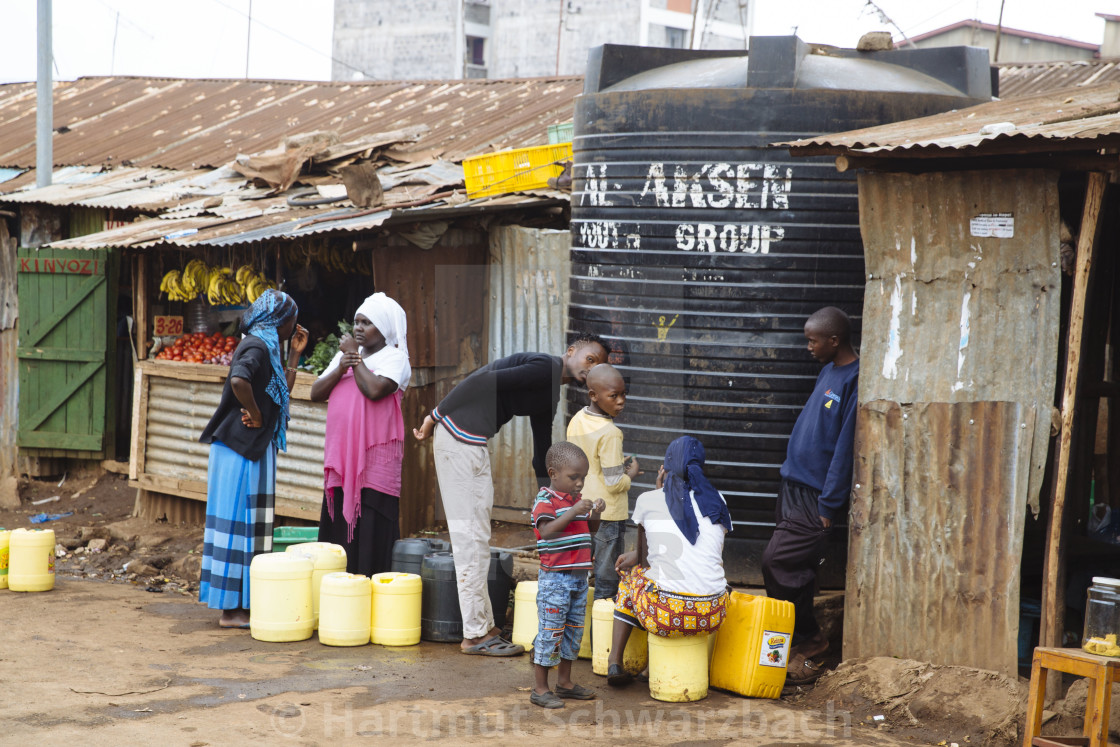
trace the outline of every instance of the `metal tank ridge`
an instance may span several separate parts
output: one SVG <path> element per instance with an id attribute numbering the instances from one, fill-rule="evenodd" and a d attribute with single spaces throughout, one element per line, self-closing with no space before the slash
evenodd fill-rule
<path id="1" fill-rule="evenodd" d="M 592 50 L 584 93 L 575 102 L 572 210 L 572 288 L 569 328 L 601 334 L 613 347 L 612 361 L 622 369 L 631 389 L 620 421 L 627 451 L 643 460 L 645 476 L 636 481 L 634 494 L 650 488 L 669 440 L 688 433 L 705 443 L 709 477 L 729 500 L 737 538 L 767 539 L 773 524 L 773 507 L 788 436 L 821 367 L 806 353 L 802 331 L 805 318 L 823 305 L 836 305 L 851 314 L 858 327 L 864 285 L 855 178 L 837 171 L 831 158 L 796 159 L 769 143 L 913 118 L 974 104 L 991 97 L 991 78 L 986 49 L 956 48 L 867 52 L 807 45 L 796 37 L 753 37 L 749 54 L 605 46 Z M 585 404 L 584 390 L 570 391 L 569 412 Z"/>

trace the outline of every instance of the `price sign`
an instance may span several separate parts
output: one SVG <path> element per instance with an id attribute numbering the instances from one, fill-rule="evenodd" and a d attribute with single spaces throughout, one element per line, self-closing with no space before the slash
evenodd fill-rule
<path id="1" fill-rule="evenodd" d="M 157 336 L 172 336 L 181 335 L 183 331 L 183 316 L 154 316 L 154 334 Z"/>

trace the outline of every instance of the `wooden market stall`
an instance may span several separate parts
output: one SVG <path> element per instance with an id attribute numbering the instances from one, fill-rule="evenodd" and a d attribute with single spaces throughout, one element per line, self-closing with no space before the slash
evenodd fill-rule
<path id="1" fill-rule="evenodd" d="M 306 293 L 289 288 L 301 307 L 300 323 L 324 330 L 353 312 L 362 298 L 375 290 L 383 290 L 403 305 L 409 320 L 408 341 L 414 376 L 402 403 L 406 424 L 415 424 L 434 407 L 458 377 L 484 363 L 487 238 L 484 232 L 452 229 L 443 234 L 431 249 L 422 252 L 402 237 L 390 233 L 365 240 L 363 250 L 352 255 L 369 270 L 364 274 L 351 267 L 344 272 L 347 279 L 320 267 Z M 197 440 L 218 404 L 229 369 L 228 365 L 192 363 L 154 358 L 147 354 L 158 321 L 162 321 L 169 306 L 154 290 L 159 262 L 158 251 L 137 255 L 138 294 L 135 300 L 139 350 L 134 370 L 129 471 L 130 486 L 138 488 L 136 514 L 149 518 L 199 522 L 204 516 L 209 446 Z M 278 456 L 275 515 L 311 523 L 319 520 L 323 491 L 323 454 L 328 403 L 309 400 L 315 373 L 298 371 L 291 399 L 287 451 Z M 436 488 L 427 445 L 406 439 L 400 526 L 405 535 L 430 525 L 434 521 Z M 322 297 L 333 295 L 337 312 L 323 312 Z M 273 257 L 278 253 L 271 247 L 256 256 Z M 296 271 L 288 265 L 284 273 L 292 277 Z"/>

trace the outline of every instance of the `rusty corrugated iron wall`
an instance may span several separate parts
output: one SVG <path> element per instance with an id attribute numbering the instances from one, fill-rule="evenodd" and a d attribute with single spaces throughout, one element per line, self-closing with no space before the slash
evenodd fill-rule
<path id="1" fill-rule="evenodd" d="M 844 658 L 883 655 L 1016 673 L 1020 559 L 1025 512 L 1022 507 L 1036 412 L 1033 407 L 1020 402 L 900 403 L 878 400 L 862 406 L 856 444 L 858 488 L 850 517 L 849 583 L 846 604 Z"/>
<path id="2" fill-rule="evenodd" d="M 860 213 L 868 276 L 864 300 L 860 400 L 847 585 L 849 597 L 845 620 L 845 656 L 907 656 L 942 664 L 966 664 L 1008 673 L 1015 672 L 1022 534 L 1028 503 L 1036 506 L 1048 447 L 1057 358 L 1060 300 L 1057 173 L 1034 170 L 911 175 L 871 173 L 860 176 Z M 982 236 L 1001 224 L 1000 236 Z"/>
<path id="3" fill-rule="evenodd" d="M 570 287 L 569 232 L 509 226 L 504 226 L 491 231 L 490 256 L 490 294 L 488 362 L 518 352 L 540 352 L 558 355 L 564 351 Z M 529 418 L 517 417 L 505 426 L 489 443 L 495 487 L 495 507 L 508 509 L 494 517 L 509 520 L 521 518 L 527 522 L 537 484 L 532 468 L 533 444 Z M 553 429 L 553 441 L 563 440 L 566 432 L 565 395 L 562 391 Z"/>

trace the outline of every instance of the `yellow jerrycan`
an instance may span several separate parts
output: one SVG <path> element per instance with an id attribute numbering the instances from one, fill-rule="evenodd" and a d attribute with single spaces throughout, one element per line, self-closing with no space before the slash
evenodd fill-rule
<path id="1" fill-rule="evenodd" d="M 511 637 L 511 641 L 524 647 L 526 652 L 531 651 L 533 647 L 533 643 L 538 632 L 537 600 L 538 582 L 534 581 L 521 581 L 516 585 L 514 597 L 514 622 Z"/>
<path id="2" fill-rule="evenodd" d="M 330 573 L 346 572 L 347 559 L 345 549 L 340 545 L 322 542 L 307 542 L 290 545 L 285 552 L 296 554 L 302 554 L 311 558 L 313 563 L 312 584 L 312 611 L 314 628 L 318 628 L 321 583 L 324 576 Z"/>
<path id="3" fill-rule="evenodd" d="M 12 531 L 9 538 L 8 579 L 8 588 L 13 591 L 26 592 L 41 592 L 53 589 L 55 581 L 55 534 L 53 529 L 26 529 L 20 528 Z"/>
<path id="4" fill-rule="evenodd" d="M 727 613 L 718 633 L 712 658 L 710 686 L 749 697 L 766 698 L 779 698 L 784 685 L 794 622 L 794 608 L 791 602 L 732 592 L 727 603 Z"/>
<path id="5" fill-rule="evenodd" d="M 371 579 L 372 597 L 371 643 L 389 646 L 409 646 L 419 644 L 421 635 L 422 580 L 420 576 L 412 573 L 388 572 L 373 575 Z"/>
<path id="6" fill-rule="evenodd" d="M 11 531 L 0 528 L 0 590 L 8 589 L 9 558 L 10 537 Z"/>
<path id="7" fill-rule="evenodd" d="M 321 643 L 332 646 L 357 646 L 370 643 L 371 605 L 371 586 L 369 577 L 343 572 L 332 572 L 324 575 L 321 580 L 318 636 Z"/>
<path id="8" fill-rule="evenodd" d="M 311 586 L 313 562 L 307 555 L 286 553 L 264 553 L 254 557 L 250 565 L 250 634 L 256 640 L 279 642 L 307 640 L 313 633 Z"/>

